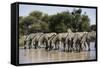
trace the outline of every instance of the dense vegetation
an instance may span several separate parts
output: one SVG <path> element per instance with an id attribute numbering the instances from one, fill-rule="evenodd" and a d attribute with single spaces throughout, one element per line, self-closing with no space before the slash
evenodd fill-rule
<path id="1" fill-rule="evenodd" d="M 80 9 L 75 9 L 71 12 L 67 11 L 63 11 L 63 12 L 52 15 L 50 15 L 43 13 L 39 11 L 35 11 L 31 12 L 28 16 L 24 17 L 20 16 L 19 19 L 19 31 L 20 35 L 28 34 L 36 32 L 59 32 L 57 33 L 62 32 L 67 32 L 68 29 L 70 29 L 74 32 L 79 31 L 79 32 L 88 31 L 94 30 L 95 32 L 96 28 L 96 25 L 90 25 L 90 20 L 88 16 L 87 14 L 86 16 L 86 11 L 83 15 L 82 13 L 82 10 Z"/>

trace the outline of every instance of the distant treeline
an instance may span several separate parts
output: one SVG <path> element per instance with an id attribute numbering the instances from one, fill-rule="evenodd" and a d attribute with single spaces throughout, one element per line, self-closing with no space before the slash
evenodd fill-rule
<path id="1" fill-rule="evenodd" d="M 90 25 L 90 20 L 87 14 L 86 13 L 85 11 L 83 15 L 82 13 L 82 9 L 74 9 L 72 12 L 66 11 L 61 12 L 53 15 L 49 15 L 41 12 L 39 11 L 35 11 L 31 12 L 28 16 L 24 17 L 20 16 L 19 19 L 19 31 L 20 35 L 28 34 L 36 32 L 58 32 L 56 33 L 63 32 L 67 32 L 68 29 L 71 29 L 72 32 L 78 32 L 76 31 L 80 32 L 87 31 L 92 31 L 92 30 L 96 31 L 96 25 Z"/>

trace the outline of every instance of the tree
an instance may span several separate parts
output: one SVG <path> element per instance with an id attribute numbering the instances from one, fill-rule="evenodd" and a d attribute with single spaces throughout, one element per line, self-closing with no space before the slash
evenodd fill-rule
<path id="1" fill-rule="evenodd" d="M 49 29 L 49 24 L 45 23 L 47 22 L 43 22 L 39 25 L 41 25 L 41 31 L 46 32 L 50 32 Z"/>
<path id="2" fill-rule="evenodd" d="M 80 28 L 81 26 L 80 31 L 90 31 L 90 22 L 89 24 L 90 21 L 87 15 L 82 15 L 82 20 L 80 26 Z"/>
<path id="3" fill-rule="evenodd" d="M 21 22 L 20 20 L 19 27 L 20 29 L 21 27 L 20 31 L 22 29 L 23 30 L 22 33 L 24 34 L 28 34 L 29 32 L 30 25 L 32 24 L 37 20 L 35 18 L 31 16 L 26 16 L 28 17 L 24 17 L 22 20 Z"/>
<path id="4" fill-rule="evenodd" d="M 90 26 L 91 30 L 92 31 L 96 31 L 96 25 L 94 24 Z"/>
<path id="5" fill-rule="evenodd" d="M 42 12 L 38 11 L 34 11 L 30 13 L 29 16 L 35 17 L 37 19 L 41 19 L 42 17 Z"/>
<path id="6" fill-rule="evenodd" d="M 42 18 L 42 22 L 43 21 L 49 24 L 50 16 L 48 14 L 44 14 Z"/>
<path id="7" fill-rule="evenodd" d="M 89 19 L 89 17 L 85 14 L 87 13 L 83 14 L 80 13 L 82 13 L 82 9 L 74 9 L 72 12 L 66 11 L 61 12 L 53 15 L 49 15 L 41 12 L 39 11 L 35 11 L 31 12 L 28 16 L 24 17 L 21 17 L 20 15 L 19 20 L 19 30 L 21 34 L 28 34 L 34 32 L 67 32 L 68 29 L 70 29 L 74 32 L 80 31 L 78 32 L 86 31 L 90 31 L 90 28 L 93 29 L 91 30 L 95 30 L 95 27 L 93 26 L 90 27 Z"/>
<path id="8" fill-rule="evenodd" d="M 20 22 L 23 18 L 23 16 L 19 16 L 19 20 Z"/>
<path id="9" fill-rule="evenodd" d="M 40 32 L 41 30 L 41 25 L 36 23 L 37 24 L 32 24 L 30 28 L 29 29 L 29 33 Z"/>
<path id="10" fill-rule="evenodd" d="M 66 32 L 67 31 L 66 28 L 67 28 L 64 23 L 58 23 L 60 24 L 56 25 L 55 30 L 55 32 L 59 33 L 60 32 Z"/>
<path id="11" fill-rule="evenodd" d="M 82 20 L 81 19 L 81 14 L 82 10 L 80 9 L 74 9 L 72 12 L 72 23 L 73 27 L 71 28 L 74 28 L 75 33 L 76 32 L 80 30 L 79 28 Z"/>
<path id="12" fill-rule="evenodd" d="M 72 24 L 73 23 L 73 16 L 70 14 L 70 12 L 68 11 L 66 12 L 65 11 L 60 14 L 62 15 L 63 18 L 62 21 L 66 26 L 65 28 L 66 28 L 66 30 L 70 28 L 71 30 L 73 24 Z M 67 28 L 66 28 L 67 27 Z"/>

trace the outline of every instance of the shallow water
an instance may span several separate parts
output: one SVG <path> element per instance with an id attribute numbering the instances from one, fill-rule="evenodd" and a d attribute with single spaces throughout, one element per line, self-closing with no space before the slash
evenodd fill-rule
<path id="1" fill-rule="evenodd" d="M 87 51 L 77 52 L 66 52 L 55 50 L 50 51 L 46 51 L 44 48 L 34 49 L 25 49 L 19 48 L 19 62 L 20 64 L 29 63 L 35 63 L 46 62 L 50 62 L 65 61 L 70 61 L 85 60 L 91 60 L 96 59 L 96 53 L 94 48 L 94 44 L 93 46 L 94 43 L 91 43 L 92 47 L 91 45 L 91 51 Z"/>

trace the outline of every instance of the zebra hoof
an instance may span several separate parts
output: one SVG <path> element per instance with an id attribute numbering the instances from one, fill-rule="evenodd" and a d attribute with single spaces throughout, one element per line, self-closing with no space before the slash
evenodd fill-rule
<path id="1" fill-rule="evenodd" d="M 30 50 L 30 47 L 29 48 Z"/>
<path id="2" fill-rule="evenodd" d="M 26 49 L 26 47 L 23 48 Z"/>

